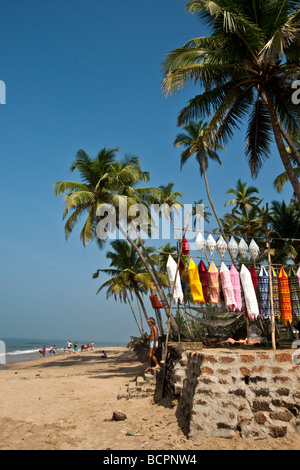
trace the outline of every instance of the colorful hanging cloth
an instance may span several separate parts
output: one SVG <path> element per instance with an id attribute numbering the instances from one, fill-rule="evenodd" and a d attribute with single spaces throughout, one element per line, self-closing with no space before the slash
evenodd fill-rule
<path id="1" fill-rule="evenodd" d="M 182 290 L 180 277 L 179 270 L 177 271 L 177 264 L 170 254 L 167 263 L 167 271 L 171 289 L 173 292 L 173 288 L 174 288 L 173 299 L 175 303 L 177 303 L 179 299 L 182 303 L 183 299 L 183 292 Z M 176 272 L 177 272 L 177 276 L 176 277 Z"/>
<path id="2" fill-rule="evenodd" d="M 222 289 L 224 296 L 225 304 L 228 309 L 235 311 L 237 307 L 236 301 L 235 299 L 234 292 L 231 280 L 230 272 L 226 265 L 222 262 L 220 272 L 221 281 L 222 285 Z"/>
<path id="3" fill-rule="evenodd" d="M 250 272 L 243 263 L 241 270 L 241 274 L 240 272 L 241 281 L 243 288 L 248 317 L 252 320 L 255 320 L 259 314 L 259 309 L 256 295 L 253 283 Z"/>
<path id="4" fill-rule="evenodd" d="M 220 295 L 219 276 L 219 272 L 214 263 L 212 261 L 208 270 L 209 295 L 209 302 L 215 304 L 219 304 L 220 302 Z"/>
<path id="5" fill-rule="evenodd" d="M 203 294 L 202 285 L 199 276 L 198 268 L 192 259 L 190 259 L 188 270 L 190 284 L 190 288 L 194 303 L 197 304 L 201 304 L 205 303 L 204 295 Z"/>
<path id="6" fill-rule="evenodd" d="M 258 282 L 258 276 L 254 266 L 252 265 L 249 270 L 251 275 L 252 280 L 255 291 L 256 292 L 257 292 Z"/>
<path id="7" fill-rule="evenodd" d="M 240 276 L 234 264 L 233 263 L 230 269 L 230 275 L 233 288 L 234 292 L 235 299 L 237 307 L 237 310 L 242 311 L 242 306 L 243 308 L 242 301 L 242 296 L 240 280 Z"/>
<path id="8" fill-rule="evenodd" d="M 208 284 L 208 276 L 207 269 L 203 261 L 201 260 L 198 266 L 199 275 L 202 286 L 204 298 L 206 303 L 210 302 L 209 301 Z"/>
<path id="9" fill-rule="evenodd" d="M 249 270 L 249 271 L 251 275 L 252 282 L 254 287 L 255 293 L 257 292 L 258 281 L 258 277 L 255 269 L 253 264 Z M 247 304 L 245 307 L 245 316 L 246 318 L 250 318 L 247 311 Z"/>
<path id="10" fill-rule="evenodd" d="M 265 268 L 262 266 L 259 273 L 258 278 L 259 303 L 260 314 L 263 319 L 270 319 L 271 317 L 270 291 L 270 287 L 269 278 L 268 274 Z"/>
<path id="11" fill-rule="evenodd" d="M 273 267 L 271 271 L 272 277 L 272 282 L 273 302 L 273 307 L 275 319 L 276 318 L 280 320 L 281 319 L 280 302 L 279 289 L 279 285 L 278 278 L 274 269 Z"/>
<path id="12" fill-rule="evenodd" d="M 290 268 L 288 276 L 289 285 L 291 302 L 292 308 L 292 314 L 294 314 L 299 320 L 300 318 L 300 287 L 297 274 L 295 272 L 293 268 Z"/>
<path id="13" fill-rule="evenodd" d="M 297 273 L 299 281 L 299 287 L 300 285 L 300 268 L 299 266 Z"/>
<path id="14" fill-rule="evenodd" d="M 292 310 L 289 285 L 288 277 L 284 269 L 282 268 L 281 268 L 278 276 L 279 290 L 280 305 L 281 313 L 281 321 L 286 324 L 292 322 Z"/>

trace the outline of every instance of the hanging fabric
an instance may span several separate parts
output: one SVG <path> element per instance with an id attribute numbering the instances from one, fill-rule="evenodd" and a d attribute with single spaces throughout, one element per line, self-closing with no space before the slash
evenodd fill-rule
<path id="1" fill-rule="evenodd" d="M 257 293 L 258 279 L 256 271 L 253 265 L 252 265 L 249 271 L 251 276 L 252 282 L 254 287 L 255 293 Z M 246 318 L 250 318 L 247 311 L 247 306 L 245 306 L 245 316 Z"/>
<path id="2" fill-rule="evenodd" d="M 226 265 L 225 265 L 223 261 L 221 265 L 220 273 L 222 288 L 224 296 L 225 304 L 228 309 L 235 311 L 237 307 L 236 300 L 235 301 L 234 291 L 231 280 L 230 272 Z"/>
<path id="3" fill-rule="evenodd" d="M 209 302 L 215 304 L 219 304 L 220 302 L 220 295 L 219 276 L 219 272 L 214 263 L 212 261 L 208 270 L 209 293 Z"/>
<path id="4" fill-rule="evenodd" d="M 288 277 L 284 269 L 282 268 L 281 268 L 278 276 L 279 290 L 280 305 L 281 313 L 281 321 L 286 324 L 292 322 L 292 311 L 290 293 Z"/>
<path id="5" fill-rule="evenodd" d="M 299 266 L 297 273 L 299 281 L 299 287 L 300 285 L 300 268 Z"/>
<path id="6" fill-rule="evenodd" d="M 167 271 L 171 289 L 172 290 L 174 289 L 173 299 L 175 303 L 177 303 L 179 299 L 182 303 L 183 299 L 183 293 L 180 279 L 179 270 L 177 271 L 177 264 L 174 260 L 171 255 L 169 255 L 167 263 Z M 176 275 L 176 271 L 177 272 L 177 277 Z"/>
<path id="7" fill-rule="evenodd" d="M 234 292 L 234 295 L 237 307 L 236 306 L 237 310 L 242 311 L 242 306 L 243 308 L 242 301 L 242 296 L 240 280 L 240 276 L 234 264 L 233 263 L 230 269 L 230 275 L 233 288 Z"/>
<path id="8" fill-rule="evenodd" d="M 259 273 L 258 278 L 259 303 L 259 308 L 261 317 L 264 319 L 270 319 L 271 317 L 270 291 L 270 288 L 269 277 L 265 268 L 262 266 Z"/>
<path id="9" fill-rule="evenodd" d="M 252 265 L 249 270 L 251 275 L 251 277 L 255 292 L 257 292 L 258 282 L 258 276 L 254 266 Z"/>
<path id="10" fill-rule="evenodd" d="M 278 278 L 274 269 L 273 267 L 271 272 L 272 276 L 272 283 L 273 301 L 273 305 L 274 315 L 279 321 L 281 318 L 280 304 L 279 287 Z"/>
<path id="11" fill-rule="evenodd" d="M 290 268 L 289 271 L 288 277 L 290 293 L 291 302 L 292 308 L 292 312 L 296 317 L 300 319 L 300 287 L 297 274 L 295 272 L 293 268 Z"/>
<path id="12" fill-rule="evenodd" d="M 208 274 L 207 269 L 203 261 L 201 260 L 198 266 L 199 275 L 202 286 L 203 293 L 206 304 L 207 303 L 209 302 L 208 283 Z"/>
<path id="13" fill-rule="evenodd" d="M 198 268 L 192 259 L 190 259 L 188 270 L 190 284 L 190 288 L 194 303 L 197 304 L 201 304 L 205 303 L 202 287 L 199 276 Z"/>
<path id="14" fill-rule="evenodd" d="M 253 283 L 250 272 L 243 263 L 240 275 L 244 293 L 246 308 L 247 306 L 247 314 L 251 320 L 255 320 L 259 314 L 259 309 L 256 295 Z"/>

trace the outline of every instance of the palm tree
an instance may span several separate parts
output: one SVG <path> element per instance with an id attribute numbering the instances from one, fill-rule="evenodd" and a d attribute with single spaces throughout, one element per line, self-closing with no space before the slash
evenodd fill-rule
<path id="1" fill-rule="evenodd" d="M 100 289 L 107 287 L 106 299 L 113 296 L 117 302 L 118 298 L 120 302 L 124 301 L 125 304 L 128 300 L 129 305 L 141 335 L 142 337 L 144 333 L 142 321 L 139 322 L 136 315 L 131 302 L 132 298 L 132 293 L 129 288 L 126 277 L 121 274 L 120 275 L 116 275 L 111 278 L 102 285 Z M 97 272 L 92 276 L 97 278 Z M 101 290 L 99 289 L 97 293 Z"/>
<path id="2" fill-rule="evenodd" d="M 71 181 L 62 181 L 54 183 L 54 190 L 56 195 L 64 194 L 64 199 L 66 206 L 63 215 L 63 219 L 69 216 L 65 224 L 65 236 L 68 238 L 76 222 L 86 213 L 87 217 L 80 235 L 82 241 L 84 246 L 90 241 L 96 238 L 102 247 L 103 242 L 96 237 L 96 225 L 99 221 L 97 214 L 100 207 L 105 205 L 110 204 L 117 208 L 122 197 L 129 195 L 129 204 L 137 201 L 135 197 L 132 202 L 130 197 L 134 192 L 135 186 L 142 181 L 148 182 L 149 178 L 148 173 L 142 171 L 137 157 L 126 157 L 121 163 L 115 158 L 119 148 L 109 149 L 105 148 L 99 151 L 97 155 L 94 159 L 88 156 L 84 150 L 79 150 L 76 155 L 75 160 L 71 167 L 71 171 L 78 170 L 82 183 Z"/>
<path id="3" fill-rule="evenodd" d="M 297 266 L 300 262 L 300 204 L 292 199 L 288 205 L 284 202 L 274 201 L 272 203 L 269 225 L 270 229 L 270 237 L 272 242 L 273 258 L 273 262 L 278 263 L 285 263 L 288 259 L 292 259 Z"/>
<path id="4" fill-rule="evenodd" d="M 260 210 L 258 206 L 254 206 L 249 210 L 245 213 L 237 210 L 233 213 L 229 215 L 236 225 L 236 232 L 245 238 L 247 242 L 250 242 L 252 238 L 264 235 L 264 228 L 263 224 L 264 210 Z"/>
<path id="5" fill-rule="evenodd" d="M 198 219 L 199 220 L 202 216 L 204 220 L 204 221 L 210 224 L 210 220 L 209 219 L 211 215 L 211 214 L 209 211 L 209 206 L 204 205 L 203 199 L 201 199 L 197 201 L 194 201 L 192 210 L 192 214 L 195 218 L 194 223 L 194 227 L 196 227 Z M 199 212 L 197 210 L 197 206 L 202 206 L 203 208 L 203 210 L 200 215 Z"/>
<path id="6" fill-rule="evenodd" d="M 149 256 L 143 245 L 141 250 L 123 227 L 119 208 L 126 205 L 126 212 L 125 223 L 128 223 L 127 214 L 127 208 L 138 202 L 142 204 L 154 188 L 138 188 L 138 183 L 149 181 L 149 174 L 141 170 L 138 156 L 127 156 L 120 162 L 117 158 L 118 147 L 111 149 L 104 148 L 99 151 L 95 158 L 91 158 L 84 150 L 78 150 L 71 171 L 77 170 L 83 182 L 67 181 L 54 182 L 54 190 L 56 195 L 64 195 L 65 207 L 63 219 L 69 216 L 65 224 L 65 235 L 67 239 L 75 225 L 83 215 L 87 216 L 80 236 L 84 245 L 95 238 L 102 248 L 106 240 L 96 236 L 96 228 L 101 218 L 98 213 L 101 208 L 105 210 L 108 204 L 114 207 L 117 213 L 115 223 L 117 228 L 133 247 L 148 271 L 162 300 L 166 300 L 165 295 L 159 281 L 158 276 L 153 267 Z M 171 315 L 171 325 L 175 335 L 177 331 L 177 325 Z M 167 305 L 165 309 L 167 316 L 170 315 Z"/>
<path id="7" fill-rule="evenodd" d="M 296 175 L 299 180 L 300 178 L 300 166 L 297 159 L 295 155 L 295 151 L 291 148 L 288 146 L 286 146 L 287 151 L 289 155 L 289 157 L 293 166 L 295 174 Z M 274 181 L 274 186 L 276 190 L 280 193 L 281 193 L 284 185 L 289 181 L 288 176 L 286 172 L 284 172 L 279 175 L 278 175 Z M 294 137 L 295 143 L 295 150 L 299 152 L 300 152 L 300 131 L 296 132 Z"/>
<path id="8" fill-rule="evenodd" d="M 247 187 L 247 182 L 243 183 L 239 178 L 235 189 L 231 188 L 226 191 L 226 194 L 232 194 L 236 197 L 230 200 L 225 203 L 225 207 L 230 204 L 235 205 L 231 212 L 235 212 L 237 210 L 241 211 L 243 215 L 247 215 L 254 205 L 260 204 L 262 200 L 254 195 L 259 193 L 259 190 L 255 186 L 251 186 Z"/>
<path id="9" fill-rule="evenodd" d="M 181 153 L 180 160 L 180 164 L 181 168 L 191 156 L 195 155 L 199 165 L 200 171 L 200 175 L 203 176 L 206 188 L 207 196 L 221 232 L 223 237 L 226 239 L 221 222 L 218 216 L 216 209 L 212 200 L 206 173 L 208 168 L 209 160 L 217 161 L 221 166 L 222 164 L 216 150 L 224 150 L 224 148 L 211 140 L 211 135 L 207 124 L 201 120 L 197 123 L 192 121 L 183 126 L 185 133 L 179 133 L 176 137 L 174 143 L 175 147 L 183 146 L 185 150 Z"/>
<path id="10" fill-rule="evenodd" d="M 289 135 L 299 126 L 300 106 L 292 102 L 292 84 L 300 76 L 300 7 L 298 1 L 284 0 L 247 1 L 243 0 L 192 0 L 187 3 L 187 9 L 208 23 L 212 31 L 211 36 L 195 38 L 189 41 L 181 48 L 173 50 L 166 56 L 163 66 L 164 74 L 163 87 L 166 94 L 171 91 L 176 92 L 183 86 L 193 83 L 200 83 L 204 89 L 203 93 L 194 97 L 180 113 L 178 119 L 178 125 L 213 114 L 209 126 L 219 140 L 225 143 L 232 135 L 244 118 L 248 118 L 246 154 L 253 178 L 257 175 L 265 159 L 269 157 L 271 140 L 275 139 L 280 156 L 297 198 L 300 202 L 300 183 L 296 176 L 284 144 L 284 138 L 289 145 Z M 300 166 L 300 157 L 297 151 L 295 156 Z"/>
<path id="11" fill-rule="evenodd" d="M 159 209 L 163 207 L 163 212 L 166 220 L 169 221 L 170 219 L 175 235 L 176 233 L 172 211 L 175 210 L 178 215 L 182 209 L 183 205 L 178 199 L 183 197 L 182 193 L 178 191 L 174 191 L 174 183 L 169 183 L 166 185 L 160 185 L 157 190 L 150 199 L 152 204 L 156 205 Z M 160 210 L 159 214 L 160 218 L 162 216 L 162 212 Z"/>
<path id="12" fill-rule="evenodd" d="M 100 273 L 105 273 L 113 277 L 101 285 L 97 293 L 101 291 L 104 288 L 109 287 L 108 293 L 117 294 L 120 287 L 135 294 L 138 304 L 140 304 L 146 319 L 148 321 L 148 316 L 141 294 L 147 293 L 154 285 L 150 275 L 134 249 L 126 240 L 116 240 L 111 243 L 113 251 L 108 251 L 106 254 L 106 258 L 110 260 L 110 269 L 98 269 L 96 273 L 94 273 L 93 278 L 97 278 Z M 159 278 L 161 283 L 167 283 L 167 277 L 165 273 L 160 273 Z"/>

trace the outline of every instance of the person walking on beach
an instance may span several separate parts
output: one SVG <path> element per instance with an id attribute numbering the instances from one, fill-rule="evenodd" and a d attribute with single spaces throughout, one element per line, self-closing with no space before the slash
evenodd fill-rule
<path id="1" fill-rule="evenodd" d="M 72 347 L 72 342 L 69 340 L 67 343 L 68 348 L 68 352 L 71 353 Z"/>
<path id="2" fill-rule="evenodd" d="M 44 344 L 42 351 L 42 354 L 44 358 L 46 355 L 46 347 Z"/>
<path id="3" fill-rule="evenodd" d="M 148 324 L 150 328 L 149 344 L 148 361 L 148 367 L 145 372 L 149 372 L 152 368 L 152 361 L 153 361 L 155 365 L 154 369 L 160 369 L 160 367 L 156 358 L 155 355 L 156 350 L 158 346 L 158 332 L 155 319 L 151 316 L 147 321 Z"/>

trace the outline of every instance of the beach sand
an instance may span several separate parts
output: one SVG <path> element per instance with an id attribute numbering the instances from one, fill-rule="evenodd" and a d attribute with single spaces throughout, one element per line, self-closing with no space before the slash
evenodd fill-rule
<path id="1" fill-rule="evenodd" d="M 124 399 L 118 399 L 119 393 L 139 375 L 141 375 L 146 366 L 137 360 L 135 354 L 126 348 L 101 348 L 107 351 L 108 359 L 101 359 L 101 350 L 89 351 L 62 355 L 54 358 L 45 358 L 6 365 L 4 370 L 0 371 L 0 388 L 1 392 L 0 411 L 1 436 L 0 443 L 0 450 L 167 450 L 300 450 L 300 434 L 295 434 L 279 439 L 268 439 L 257 441 L 236 437 L 230 440 L 211 438 L 189 440 L 183 432 L 176 417 L 176 408 L 171 406 L 167 399 L 155 402 L 153 397 Z M 123 421 L 112 421 L 113 411 L 119 411 L 126 414 L 127 419 Z"/>

